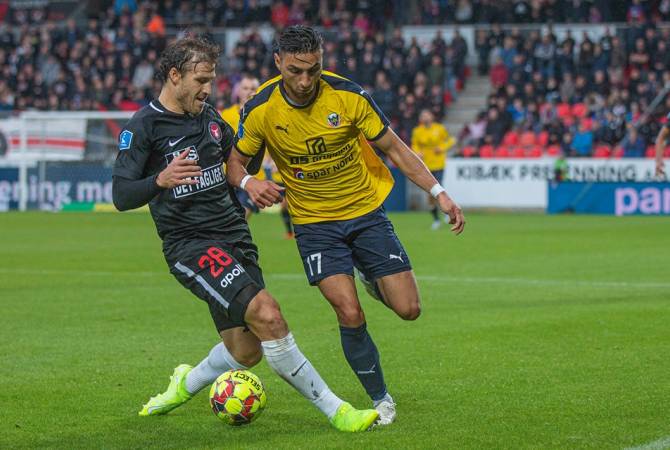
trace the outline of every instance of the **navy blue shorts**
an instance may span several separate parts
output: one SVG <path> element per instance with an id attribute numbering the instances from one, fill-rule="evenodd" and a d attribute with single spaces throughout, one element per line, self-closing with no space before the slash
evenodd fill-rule
<path id="1" fill-rule="evenodd" d="M 372 280 L 388 275 L 411 270 L 409 258 L 395 233 L 393 226 L 384 211 L 383 206 L 374 211 L 360 217 L 348 220 L 332 221 L 300 225 L 294 225 L 295 237 L 309 283 L 315 285 L 328 276 L 339 274 L 353 275 L 354 266 L 363 273 L 367 279 Z"/>
<path id="2" fill-rule="evenodd" d="M 443 169 L 439 170 L 437 170 L 431 171 L 432 174 L 436 179 L 439 184 L 442 185 L 443 181 Z"/>
<path id="3" fill-rule="evenodd" d="M 259 209 L 256 205 L 251 199 L 246 191 L 242 189 L 236 188 L 235 190 L 237 198 L 240 203 L 245 209 L 249 209 L 254 213 L 259 213 Z"/>

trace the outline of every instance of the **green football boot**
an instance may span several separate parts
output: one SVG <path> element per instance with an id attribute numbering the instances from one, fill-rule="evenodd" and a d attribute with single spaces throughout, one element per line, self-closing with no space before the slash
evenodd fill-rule
<path id="1" fill-rule="evenodd" d="M 192 398 L 192 395 L 187 392 L 185 385 L 186 375 L 193 369 L 191 365 L 182 364 L 175 368 L 173 374 L 170 378 L 170 384 L 165 392 L 151 398 L 143 407 L 139 414 L 141 416 L 163 415 L 176 408 Z"/>
<path id="2" fill-rule="evenodd" d="M 378 412 L 374 409 L 364 410 L 356 410 L 351 404 L 344 402 L 338 409 L 335 414 L 330 420 L 331 424 L 340 431 L 351 432 L 358 432 L 365 431 L 371 428 L 379 416 Z"/>

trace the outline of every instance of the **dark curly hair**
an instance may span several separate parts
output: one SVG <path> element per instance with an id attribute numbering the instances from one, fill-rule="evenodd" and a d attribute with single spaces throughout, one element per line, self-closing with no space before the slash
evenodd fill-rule
<path id="1" fill-rule="evenodd" d="M 311 53 L 321 50 L 323 43 L 323 36 L 312 27 L 297 25 L 288 27 L 280 33 L 274 44 L 274 49 L 275 53 L 289 53 L 294 54 L 307 53 Z"/>
<path id="2" fill-rule="evenodd" d="M 167 47 L 161 55 L 159 63 L 159 70 L 156 75 L 160 81 L 165 82 L 168 78 L 168 74 L 173 67 L 177 69 L 182 75 L 188 70 L 195 67 L 198 63 L 206 62 L 213 64 L 217 63 L 221 50 L 220 46 L 205 36 L 201 35 L 194 35 L 185 37 L 174 42 Z"/>

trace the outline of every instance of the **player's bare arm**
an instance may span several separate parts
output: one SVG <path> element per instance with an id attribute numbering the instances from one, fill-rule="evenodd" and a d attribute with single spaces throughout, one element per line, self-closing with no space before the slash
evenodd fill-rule
<path id="1" fill-rule="evenodd" d="M 197 165 L 197 161 L 187 159 L 189 152 L 189 148 L 171 161 L 164 170 L 160 172 L 156 179 L 156 183 L 160 188 L 169 189 L 182 185 L 195 185 L 198 181 L 194 178 L 202 176 L 201 168 Z"/>
<path id="2" fill-rule="evenodd" d="M 666 125 L 661 128 L 655 143 L 655 160 L 656 164 L 655 171 L 656 176 L 665 176 L 665 171 L 663 157 L 664 150 L 667 138 L 670 133 L 670 128 Z"/>
<path id="3" fill-rule="evenodd" d="M 235 147 L 229 157 L 227 164 L 227 174 L 229 182 L 234 186 L 237 186 L 245 190 L 254 203 L 260 208 L 269 207 L 276 203 L 280 203 L 282 199 L 281 192 L 285 189 L 270 180 L 259 180 L 249 175 L 246 169 L 247 164 L 250 162 L 251 158 L 240 153 Z"/>
<path id="4" fill-rule="evenodd" d="M 389 128 L 388 130 L 382 137 L 375 141 L 375 145 L 388 156 L 399 169 L 413 182 L 423 190 L 430 193 L 432 188 L 439 183 L 433 176 L 418 156 Z M 463 231 L 465 224 L 465 220 L 461 208 L 450 197 L 445 190 L 435 197 L 441 209 L 444 213 L 449 215 L 451 225 L 453 225 L 451 229 L 455 234 L 459 234 Z"/>

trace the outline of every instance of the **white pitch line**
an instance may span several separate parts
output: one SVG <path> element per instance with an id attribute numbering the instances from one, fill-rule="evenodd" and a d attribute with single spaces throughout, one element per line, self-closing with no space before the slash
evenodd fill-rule
<path id="1" fill-rule="evenodd" d="M 670 282 L 607 281 L 534 279 L 510 277 L 461 277 L 445 275 L 417 275 L 416 278 L 420 281 L 430 283 L 497 284 L 537 286 L 542 287 L 550 286 L 581 287 L 610 288 L 661 289 L 670 289 Z M 0 268 L 0 274 L 29 275 L 37 276 L 42 275 L 85 276 L 103 276 L 107 277 L 118 276 L 152 277 L 169 275 L 168 271 L 98 271 L 82 270 L 40 269 Z M 269 279 L 286 280 L 307 280 L 302 273 L 265 273 L 264 277 Z"/>
<path id="2" fill-rule="evenodd" d="M 626 448 L 625 450 L 665 450 L 670 449 L 670 436 L 666 436 L 655 441 L 639 446 Z"/>

